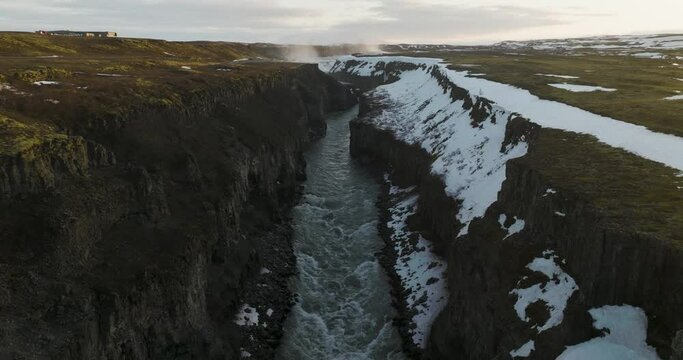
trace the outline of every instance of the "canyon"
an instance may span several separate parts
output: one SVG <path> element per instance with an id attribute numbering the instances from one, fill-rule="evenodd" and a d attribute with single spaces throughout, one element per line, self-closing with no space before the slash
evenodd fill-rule
<path id="1" fill-rule="evenodd" d="M 0 157 L 2 264 L 0 279 L 2 335 L 0 339 L 1 357 L 80 359 L 109 358 L 239 358 L 241 344 L 250 336 L 232 321 L 243 299 L 270 300 L 278 318 L 285 319 L 291 296 L 285 280 L 294 272 L 289 212 L 300 196 L 300 183 L 306 175 L 302 152 L 310 142 L 325 135 L 324 114 L 348 108 L 356 102 L 352 93 L 308 64 L 242 79 L 239 83 L 228 81 L 219 86 L 206 86 L 176 106 L 142 107 L 110 117 L 92 118 L 73 127 L 42 125 L 24 118 L 1 117 L 3 137 L 16 139 L 17 146 L 11 147 Z M 265 294 L 254 293 L 249 285 L 264 265 L 272 269 Z M 272 328 L 256 336 L 278 340 L 282 331 L 275 321 Z M 256 354 L 265 357 L 276 348 L 276 343 Z"/>
<path id="2" fill-rule="evenodd" d="M 682 140 L 670 100 L 658 105 L 640 97 L 626 116 L 609 96 L 640 96 L 640 90 L 609 83 L 610 93 L 576 94 L 546 84 L 548 76 L 578 80 L 572 71 L 538 70 L 535 61 L 569 63 L 566 57 L 520 56 L 506 52 L 528 50 L 524 44 L 501 44 L 505 52 L 463 51 L 457 48 L 384 46 L 397 53 L 369 56 L 340 54 L 371 49 L 363 46 L 316 47 L 204 42 L 182 43 L 137 39 L 96 39 L 88 43 L 72 39 L 3 34 L 0 38 L 0 262 L 0 359 L 593 359 L 683 359 L 683 185 Z M 659 59 L 616 60 L 600 55 L 605 70 L 622 61 L 632 64 Z M 516 67 L 514 72 L 499 71 L 501 58 Z M 596 61 L 573 58 L 572 66 L 582 68 Z"/>
<path id="3" fill-rule="evenodd" d="M 433 253 L 446 261 L 445 277 L 422 278 L 416 295 L 436 293 L 427 286 L 439 281 L 447 281 L 448 302 L 435 318 L 427 344 L 406 340 L 411 351 L 425 358 L 489 359 L 494 358 L 590 358 L 587 348 L 601 339 L 596 311 L 613 311 L 615 318 L 637 317 L 634 327 L 646 327 L 640 336 L 622 338 L 599 349 L 597 354 L 610 355 L 609 346 L 621 347 L 615 358 L 679 358 L 682 319 L 677 310 L 681 305 L 681 251 L 676 233 L 654 232 L 642 218 L 626 224 L 629 208 L 641 206 L 623 198 L 618 206 L 606 207 L 587 185 L 620 188 L 610 177 L 631 175 L 646 160 L 632 154 L 605 153 L 593 136 L 543 127 L 487 99 L 484 91 L 474 94 L 459 85 L 456 77 L 437 60 L 391 57 L 345 58 L 320 66 L 342 81 L 367 89 L 380 86 L 361 98 L 361 116 L 351 124 L 351 152 L 358 160 L 385 171 L 392 183 L 415 192 L 415 203 L 404 225 L 432 242 Z M 412 290 L 398 283 L 399 305 L 404 314 L 415 314 Z M 413 257 L 425 257 L 424 250 L 416 243 L 401 245 L 401 251 L 415 252 Z M 402 332 L 408 340 L 420 326 L 414 320 L 403 323 Z M 659 169 L 675 185 L 680 170 L 663 167 Z M 607 320 L 609 332 L 636 331 Z M 678 228 L 681 223 L 664 221 L 658 226 Z M 580 162 L 581 170 L 572 171 L 572 161 Z M 597 182 L 587 176 L 594 173 L 605 179 Z M 576 160 L 566 154 L 582 154 Z M 396 238 L 388 228 L 390 242 Z M 567 345 L 577 353 L 568 354 Z M 611 164 L 607 173 L 603 163 Z"/>

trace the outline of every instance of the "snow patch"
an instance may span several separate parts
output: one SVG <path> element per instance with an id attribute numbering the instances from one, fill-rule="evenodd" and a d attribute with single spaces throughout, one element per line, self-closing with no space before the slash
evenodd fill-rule
<path id="1" fill-rule="evenodd" d="M 546 276 L 547 280 L 543 282 L 524 289 L 517 288 L 510 291 L 510 294 L 516 295 L 517 299 L 514 308 L 519 318 L 523 321 L 528 322 L 530 320 L 526 313 L 527 306 L 540 301 L 544 302 L 549 312 L 549 317 L 545 324 L 540 326 L 534 325 L 539 333 L 561 324 L 564 316 L 564 310 L 570 297 L 578 288 L 573 278 L 563 271 L 556 261 L 559 259 L 552 250 L 547 250 L 543 252 L 543 257 L 535 258 L 527 267 L 530 271 L 538 272 Z"/>
<path id="2" fill-rule="evenodd" d="M 520 357 L 518 358 L 528 357 L 531 353 L 531 352 L 535 350 L 535 343 L 532 339 L 530 341 L 526 343 L 519 348 L 515 350 L 509 352 L 509 355 L 514 359 Z"/>
<path id="3" fill-rule="evenodd" d="M 608 306 L 588 310 L 594 321 L 592 326 L 596 329 L 605 331 L 604 335 L 576 345 L 568 347 L 556 360 L 581 360 L 590 359 L 613 360 L 659 360 L 656 350 L 646 343 L 647 331 L 647 317 L 642 309 L 628 305 Z"/>
<path id="4" fill-rule="evenodd" d="M 59 104 L 60 102 L 59 100 L 53 99 L 45 99 L 45 101 L 53 104 Z"/>
<path id="5" fill-rule="evenodd" d="M 234 323 L 240 326 L 257 326 L 259 323 L 259 314 L 255 308 L 251 307 L 247 304 L 243 304 L 240 308 L 236 316 L 235 315 Z"/>
<path id="6" fill-rule="evenodd" d="M 679 35 L 622 35 L 618 36 L 600 36 L 581 38 L 543 40 L 523 41 L 507 41 L 493 45 L 504 48 L 509 49 L 531 48 L 537 50 L 570 51 L 576 50 L 591 49 L 599 51 L 619 50 L 652 49 L 678 49 L 683 48 L 683 36 Z M 646 55 L 643 57 L 648 57 L 653 55 Z M 659 54 L 657 53 L 646 53 L 649 54 Z"/>
<path id="7" fill-rule="evenodd" d="M 557 192 L 557 191 L 551 188 L 548 188 L 542 197 L 545 197 L 549 195 L 556 194 Z"/>
<path id="8" fill-rule="evenodd" d="M 268 268 L 262 267 L 260 270 L 260 274 L 263 275 L 263 274 L 267 274 L 271 273 L 271 269 L 270 271 Z"/>
<path id="9" fill-rule="evenodd" d="M 659 59 L 665 58 L 664 57 L 664 55 L 660 53 L 654 52 L 639 52 L 641 53 L 636 53 L 632 54 L 632 56 L 640 58 Z"/>
<path id="10" fill-rule="evenodd" d="M 683 95 L 673 95 L 675 96 L 671 96 L 663 98 L 663 100 L 673 101 L 674 100 L 683 100 Z"/>
<path id="11" fill-rule="evenodd" d="M 502 239 L 504 240 L 512 235 L 520 232 L 524 229 L 525 225 L 525 221 L 522 219 L 518 219 L 515 215 L 514 219 L 514 223 L 507 227 L 504 225 L 508 217 L 504 214 L 499 215 L 499 223 L 502 229 L 507 231 L 507 235 Z"/>
<path id="12" fill-rule="evenodd" d="M 191 70 L 193 69 L 189 66 L 181 66 L 181 69 L 184 70 Z"/>
<path id="13" fill-rule="evenodd" d="M 541 76 L 552 77 L 566 79 L 579 79 L 579 77 L 578 76 L 564 75 L 548 74 L 538 73 L 534 75 Z"/>
<path id="14" fill-rule="evenodd" d="M 554 214 L 561 217 L 565 217 L 567 215 L 564 213 L 559 211 L 555 211 Z"/>
<path id="15" fill-rule="evenodd" d="M 109 73 L 97 73 L 96 76 L 103 77 L 130 77 L 130 75 L 121 74 Z"/>
<path id="16" fill-rule="evenodd" d="M 17 89 L 9 84 L 6 84 L 0 83 L 0 91 L 8 91 L 16 95 L 29 95 L 29 96 L 31 95 L 27 93 L 22 91 L 17 90 Z"/>
<path id="17" fill-rule="evenodd" d="M 432 244 L 420 235 L 408 230 L 407 219 L 416 212 L 418 196 L 411 189 L 404 189 L 391 185 L 390 181 L 385 177 L 390 185 L 390 204 L 389 208 L 390 216 L 387 226 L 390 231 L 390 239 L 398 256 L 394 268 L 406 293 L 406 303 L 409 311 L 413 314 L 411 320 L 412 326 L 409 331 L 415 345 L 421 348 L 425 348 L 431 326 L 436 317 L 447 303 L 448 295 L 445 276 L 447 266 L 445 262 L 434 254 Z"/>
<path id="18" fill-rule="evenodd" d="M 62 83 L 55 81 L 37 81 L 32 83 L 35 85 L 39 86 L 48 85 L 46 86 L 55 85 L 59 85 Z"/>
<path id="19" fill-rule="evenodd" d="M 552 84 L 547 84 L 550 86 L 561 89 L 573 92 L 592 92 L 596 91 L 611 92 L 616 91 L 616 89 L 610 88 L 606 88 L 598 86 L 594 86 L 582 85 L 563 83 L 556 83 Z"/>
<path id="20" fill-rule="evenodd" d="M 269 317 L 271 317 L 274 312 L 273 309 L 269 308 L 268 310 L 267 308 L 266 315 Z"/>
<path id="21" fill-rule="evenodd" d="M 389 191 L 389 195 L 407 194 L 408 193 L 413 192 L 416 188 L 416 186 L 412 186 L 407 188 L 401 188 L 397 186 L 390 186 Z M 385 181 L 389 182 L 389 176 L 385 174 Z"/>

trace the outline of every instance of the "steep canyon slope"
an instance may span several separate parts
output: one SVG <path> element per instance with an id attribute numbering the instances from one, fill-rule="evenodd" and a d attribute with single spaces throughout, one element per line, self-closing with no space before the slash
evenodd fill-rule
<path id="1" fill-rule="evenodd" d="M 506 102 L 525 98 L 515 93 L 501 94 L 486 80 L 450 69 L 436 58 L 378 57 L 347 57 L 320 65 L 340 80 L 371 90 L 362 100 L 363 115 L 352 124 L 351 152 L 359 159 L 385 170 L 392 184 L 415 193 L 414 205 L 389 206 L 388 241 L 397 241 L 399 257 L 394 269 L 401 280 L 402 252 L 412 253 L 405 264 L 417 263 L 409 272 L 420 272 L 425 261 L 433 269 L 442 257 L 447 267 L 445 275 L 396 283 L 404 314 L 415 314 L 415 298 L 440 296 L 433 283 L 447 282 L 447 305 L 435 307 L 428 342 L 421 344 L 415 340 L 415 330 L 425 326 L 413 318 L 403 323 L 406 346 L 417 356 L 436 359 L 583 358 L 595 349 L 604 356 L 676 359 L 683 327 L 683 278 L 681 237 L 683 201 L 679 156 L 655 157 L 626 141 L 613 143 L 603 137 L 604 124 L 596 114 L 582 134 L 574 131 L 576 117 L 562 115 L 566 105 L 548 101 L 545 112 L 536 110 L 541 99 L 515 102 L 519 107 L 510 109 Z M 396 221 L 409 209 L 408 217 L 398 230 L 404 233 L 406 227 L 431 241 L 430 256 L 418 242 L 406 242 L 396 235 Z M 672 136 L 672 148 L 659 148 L 675 155 L 683 140 Z M 644 128 L 640 128 L 643 144 L 656 147 Z M 391 200 L 399 189 L 387 192 Z"/>
<path id="2" fill-rule="evenodd" d="M 354 105 L 355 97 L 346 89 L 311 65 L 234 62 L 245 55 L 241 46 L 211 45 L 215 52 L 205 58 L 150 53 L 175 51 L 202 55 L 202 45 L 163 44 L 140 40 L 100 40 L 86 43 L 107 56 L 78 53 L 84 49 L 74 39 L 32 39 L 52 49 L 68 49 L 54 57 L 21 56 L 3 59 L 0 69 L 0 224 L 0 358 L 93 359 L 97 358 L 160 359 L 199 358 L 238 358 L 250 335 L 263 340 L 264 347 L 249 350 L 261 357 L 271 356 L 282 331 L 276 320 L 268 331 L 250 334 L 239 328 L 233 319 L 244 297 L 271 303 L 280 322 L 285 318 L 291 296 L 284 280 L 294 271 L 288 217 L 305 173 L 302 151 L 309 142 L 325 134 L 324 114 Z M 268 288 L 266 297 L 248 285 L 258 276 Z M 145 54 L 120 54 L 106 49 L 123 45 Z M 258 271 L 268 262 L 276 262 L 267 278 Z"/>

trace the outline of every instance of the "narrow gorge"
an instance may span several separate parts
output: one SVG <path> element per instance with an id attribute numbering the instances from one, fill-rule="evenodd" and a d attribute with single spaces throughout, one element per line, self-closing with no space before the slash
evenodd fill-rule
<path id="1" fill-rule="evenodd" d="M 99 115 L 84 106 L 67 108 L 63 117 L 44 117 L 58 123 L 39 123 L 24 116 L 0 117 L 0 132 L 12 142 L 4 143 L 0 160 L 0 232 L 2 236 L 0 284 L 0 359 L 117 359 L 238 358 L 249 338 L 257 338 L 263 347 L 251 350 L 262 359 L 273 356 L 292 297 L 286 281 L 295 271 L 291 239 L 290 210 L 300 197 L 300 182 L 305 179 L 304 149 L 325 134 L 325 114 L 350 108 L 357 101 L 351 92 L 309 64 L 261 70 L 257 75 L 211 82 L 210 77 L 192 91 L 181 88 L 178 102 L 157 104 L 134 103 L 124 111 Z M 273 308 L 271 328 L 244 332 L 233 320 L 244 301 Z M 24 96 L 4 103 L 19 110 L 32 98 Z M 259 270 L 267 267 L 271 273 L 265 275 Z"/>
<path id="2" fill-rule="evenodd" d="M 435 59 L 395 57 L 349 57 L 322 63 L 320 67 L 340 80 L 370 91 L 361 98 L 361 116 L 351 123 L 351 152 L 356 159 L 386 173 L 384 210 L 388 221 L 384 227 L 390 261 L 387 268 L 393 276 L 403 321 L 399 323 L 407 351 L 416 357 L 437 358 L 490 359 L 494 358 L 579 359 L 612 355 L 621 358 L 680 359 L 683 319 L 678 311 L 683 304 L 682 251 L 676 244 L 681 224 L 668 216 L 664 205 L 635 214 L 630 209 L 642 208 L 615 178 L 640 176 L 636 169 L 655 160 L 673 167 L 659 166 L 651 177 L 640 180 L 651 185 L 638 190 L 638 196 L 654 196 L 664 177 L 675 186 L 681 170 L 677 157 L 643 154 L 640 158 L 638 148 L 625 140 L 619 146 L 626 150 L 610 150 L 601 133 L 576 134 L 571 123 L 559 127 L 537 117 L 558 118 L 558 114 L 531 112 L 531 120 L 496 103 L 507 96 L 523 103 L 514 93 L 502 95 L 490 90 L 496 85 L 449 69 Z M 623 190 L 625 197 L 607 199 Z M 595 194 L 596 186 L 611 193 Z M 640 138 L 648 137 L 643 127 Z M 599 132 L 600 122 L 592 124 Z"/>
<path id="3" fill-rule="evenodd" d="M 293 216 L 294 244 L 299 273 L 292 289 L 299 298 L 284 328 L 285 332 L 278 359 L 379 359 L 398 360 L 405 359 L 401 351 L 401 340 L 393 325 L 395 314 L 391 305 L 391 289 L 376 255 L 384 247 L 378 232 L 378 213 L 375 203 L 380 191 L 370 172 L 352 160 L 349 154 L 349 122 L 356 118 L 359 109 L 355 107 L 351 110 L 329 117 L 327 136 L 307 151 L 307 177 L 302 202 L 295 208 Z"/>
<path id="4" fill-rule="evenodd" d="M 541 53 L 519 42 L 483 48 L 444 45 L 318 46 L 101 38 L 67 30 L 69 36 L 0 32 L 0 359 L 119 359 L 382 360 L 437 359 L 683 360 L 683 141 L 667 81 L 680 85 L 679 63 L 656 65 L 621 48 L 618 54 Z M 648 101 L 632 74 L 600 75 L 622 65 L 645 64 L 660 103 Z M 630 106 L 615 106 L 615 99 L 623 99 Z M 575 95 L 576 89 L 602 92 Z"/>

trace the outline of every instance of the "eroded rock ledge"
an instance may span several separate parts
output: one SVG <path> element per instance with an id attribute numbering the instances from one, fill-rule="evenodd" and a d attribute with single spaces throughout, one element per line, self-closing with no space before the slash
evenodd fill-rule
<path id="1" fill-rule="evenodd" d="M 270 357 L 281 332 L 279 323 L 287 313 L 289 297 L 285 278 L 294 271 L 287 214 L 298 195 L 299 182 L 305 177 L 302 149 L 325 132 L 324 114 L 350 107 L 356 100 L 348 90 L 310 65 L 278 72 L 277 76 L 242 79 L 238 86 L 199 88 L 189 100 L 173 106 L 138 108 L 111 118 L 82 119 L 49 131 L 60 134 L 47 136 L 42 129 L 29 135 L 38 140 L 0 158 L 0 234 L 0 357 L 82 359 L 111 358 L 150 359 L 205 358 L 238 358 L 247 336 L 233 321 L 247 285 L 260 275 L 265 260 L 275 261 L 265 282 L 275 314 L 269 328 L 250 331 L 264 343 L 250 350 L 260 357 Z"/>

